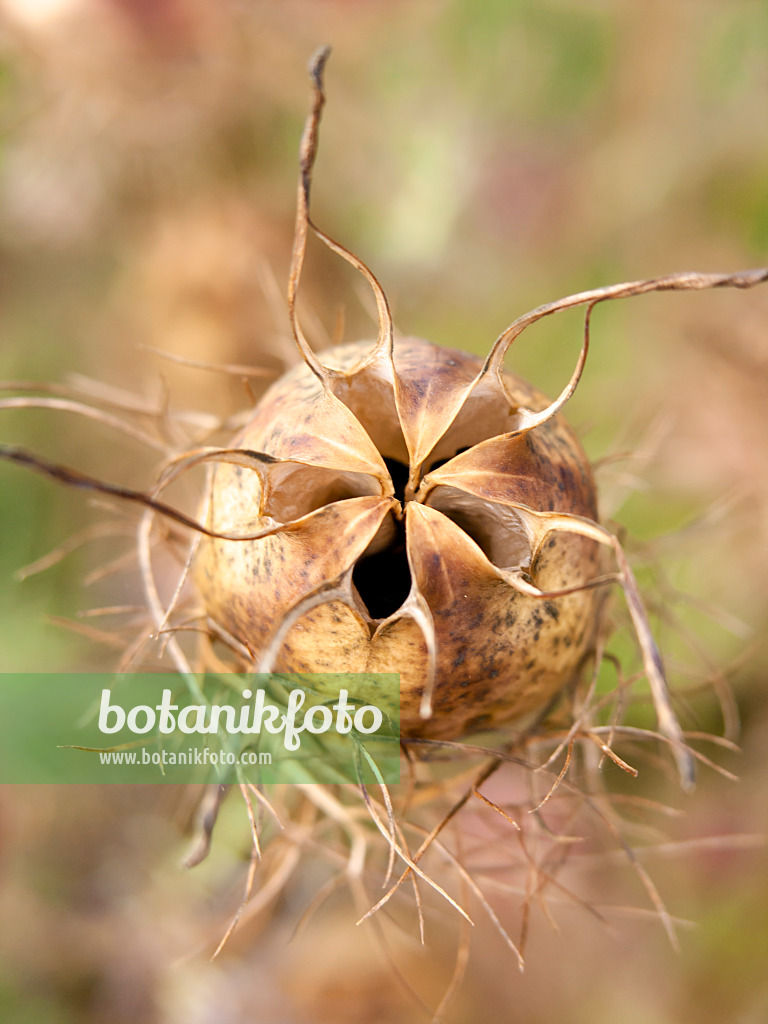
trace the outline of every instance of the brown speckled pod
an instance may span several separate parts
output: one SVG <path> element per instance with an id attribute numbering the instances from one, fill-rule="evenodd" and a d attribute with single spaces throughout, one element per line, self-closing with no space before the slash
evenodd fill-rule
<path id="1" fill-rule="evenodd" d="M 410 737 L 454 738 L 540 713 L 579 676 L 598 636 L 605 583 L 619 583 L 635 630 L 661 733 L 672 746 L 685 787 L 693 783 L 693 761 L 671 706 L 663 667 L 631 568 L 616 537 L 598 523 L 595 491 L 588 460 L 560 413 L 577 386 L 587 356 L 591 313 L 598 302 L 656 291 L 729 287 L 748 288 L 768 279 L 766 269 L 729 275 L 687 273 L 621 284 L 572 295 L 522 315 L 501 334 L 485 360 L 409 337 L 395 342 L 388 302 L 378 281 L 363 262 L 320 230 L 309 217 L 310 192 L 322 104 L 325 49 L 312 62 L 313 102 L 301 143 L 296 229 L 287 299 L 293 334 L 305 363 L 272 386 L 230 448 L 193 454 L 188 461 L 214 461 L 204 512 L 207 532 L 198 552 L 196 574 L 209 619 L 250 667 L 262 670 L 401 674 L 401 732 Z M 296 298 L 309 230 L 362 274 L 374 292 L 380 328 L 375 342 L 342 346 L 319 358 L 306 341 L 296 311 Z M 504 369 L 505 353 L 522 331 L 542 318 L 577 305 L 585 308 L 584 340 L 576 368 L 560 396 L 553 402 Z M 615 571 L 600 575 L 605 556 Z M 366 698 L 364 674 L 358 696 Z"/>
<path id="2" fill-rule="evenodd" d="M 356 697 L 378 699 L 373 672 L 399 672 L 402 734 L 414 738 L 451 739 L 514 721 L 524 728 L 578 678 L 600 635 L 605 584 L 617 583 L 623 591 L 657 716 L 658 731 L 674 751 L 684 787 L 693 783 L 693 760 L 671 705 L 661 658 L 630 566 L 616 537 L 599 522 L 589 461 L 560 413 L 577 387 L 587 357 L 591 314 L 597 303 L 653 292 L 753 287 L 768 280 L 768 268 L 726 274 L 681 273 L 589 290 L 540 306 L 518 318 L 502 332 L 485 360 L 410 337 L 396 341 L 389 306 L 380 284 L 365 264 L 313 224 L 308 211 L 323 94 L 325 49 L 312 61 L 313 102 L 301 143 L 296 227 L 287 296 L 292 333 L 304 362 L 270 388 L 227 448 L 200 448 L 168 457 L 150 494 L 96 479 L 12 445 L 0 444 L 0 458 L 36 470 L 62 483 L 137 504 L 145 510 L 138 533 L 138 558 L 150 616 L 159 637 L 174 632 L 168 621 L 192 568 L 208 620 L 199 661 L 201 668 L 359 673 Z M 309 346 L 296 313 L 296 299 L 309 231 L 363 275 L 376 301 L 379 330 L 375 341 L 338 347 L 321 358 Z M 577 306 L 585 307 L 583 345 L 569 383 L 552 403 L 504 367 L 507 350 L 522 332 L 540 319 Z M 150 554 L 155 513 L 197 534 L 169 606 L 160 597 Z M 209 486 L 198 518 L 160 500 L 165 487 L 187 468 L 208 462 Z M 1 408 L 43 406 L 87 413 L 168 454 L 166 437 L 159 441 L 142 429 L 67 399 L 25 396 L 0 400 Z M 192 669 L 176 638 L 166 641 L 177 670 L 187 673 Z M 211 640 L 222 640 L 236 659 L 222 664 Z"/>
<path id="3" fill-rule="evenodd" d="M 483 369 L 478 358 L 409 338 L 394 347 L 394 375 L 387 360 L 364 361 L 371 344 L 343 346 L 326 356 L 337 369 L 333 390 L 348 398 L 344 405 L 306 365 L 287 374 L 269 390 L 233 446 L 270 455 L 276 462 L 254 468 L 220 463 L 213 472 L 207 524 L 216 533 L 240 535 L 290 522 L 290 527 L 252 541 L 205 540 L 199 563 L 199 580 L 209 615 L 260 659 L 279 633 L 269 664 L 282 671 L 401 673 L 401 728 L 404 734 L 451 738 L 541 709 L 574 678 L 595 636 L 600 591 L 586 588 L 550 599 L 522 591 L 526 583 L 542 592 L 557 591 L 596 577 L 599 549 L 593 539 L 557 531 L 538 544 L 525 509 L 596 518 L 594 487 L 587 459 L 568 425 L 557 415 L 524 432 L 515 432 L 521 409 L 541 411 L 548 401 L 520 379 L 505 374 L 507 395 L 499 388 L 461 406 L 464 412 L 427 451 L 422 474 L 408 486 L 415 422 L 425 437 L 421 403 L 402 409 L 395 392 L 419 396 L 432 407 L 441 405 L 438 389 L 465 391 Z M 314 606 L 314 598 L 335 581 L 338 591 Z"/>

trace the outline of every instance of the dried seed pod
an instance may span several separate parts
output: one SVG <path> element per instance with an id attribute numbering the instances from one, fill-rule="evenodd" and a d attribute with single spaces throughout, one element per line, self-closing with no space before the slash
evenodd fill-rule
<path id="1" fill-rule="evenodd" d="M 321 108 L 326 49 L 311 64 L 315 100 L 302 138 L 297 220 L 288 298 L 293 333 L 305 363 L 271 387 L 230 449 L 198 456 L 225 463 L 214 468 L 204 510 L 209 534 L 199 553 L 197 579 L 210 619 L 263 670 L 393 672 L 401 673 L 401 726 L 404 736 L 450 738 L 540 712 L 578 676 L 598 634 L 605 582 L 618 582 L 624 590 L 663 734 L 673 747 L 684 785 L 693 784 L 693 762 L 671 707 L 663 669 L 632 573 L 616 538 L 598 523 L 594 485 L 586 456 L 559 412 L 576 388 L 587 355 L 591 309 L 601 301 L 654 291 L 753 286 L 768 277 L 764 270 L 729 276 L 686 274 L 610 287 L 568 297 L 520 317 L 499 337 L 486 361 L 411 338 L 395 342 L 387 300 L 376 278 L 361 261 L 315 226 L 308 211 Z M 296 312 L 296 296 L 309 230 L 362 273 L 375 293 L 380 329 L 376 343 L 344 345 L 320 360 L 307 343 Z M 586 307 L 583 347 L 571 380 L 554 403 L 503 368 L 511 341 L 538 319 L 578 304 Z M 606 548 L 611 549 L 617 572 L 602 570 Z"/>
<path id="2" fill-rule="evenodd" d="M 560 413 L 577 386 L 587 356 L 591 313 L 596 303 L 656 291 L 751 287 L 768 280 L 767 268 L 728 275 L 687 273 L 621 284 L 569 296 L 522 315 L 500 335 L 485 361 L 413 338 L 395 342 L 389 306 L 377 279 L 361 261 L 318 229 L 309 217 L 310 187 L 324 96 L 322 80 L 327 49 L 311 63 L 314 101 L 302 140 L 297 219 L 288 297 L 291 325 L 305 364 L 276 383 L 257 406 L 246 426 L 227 449 L 199 449 L 169 458 L 152 494 L 100 481 L 10 445 L 0 445 L 0 458 L 37 470 L 60 482 L 133 502 L 149 510 L 139 529 L 138 555 L 151 619 L 162 633 L 187 576 L 186 565 L 169 608 L 163 606 L 154 579 L 149 551 L 153 512 L 201 535 L 192 545 L 197 583 L 214 633 L 242 654 L 239 667 L 324 672 L 401 673 L 401 726 L 405 737 L 452 738 L 540 713 L 577 678 L 600 633 L 604 584 L 615 582 L 623 588 L 662 734 L 673 748 L 684 786 L 693 783 L 693 761 L 671 706 L 663 668 L 632 572 L 617 539 L 599 523 L 590 464 Z M 378 307 L 379 331 L 376 342 L 339 347 L 320 361 L 304 336 L 295 308 L 309 229 L 365 276 Z M 505 354 L 518 335 L 536 321 L 574 306 L 586 307 L 583 347 L 571 379 L 554 403 L 504 369 Z M 160 500 L 163 487 L 185 470 L 202 462 L 215 463 L 200 521 Z M 25 397 L 0 399 L 0 409 L 37 405 L 97 416 L 79 401 Z M 167 444 L 103 411 L 96 417 L 169 454 Z M 189 672 L 189 662 L 174 638 L 167 645 L 178 671 Z"/>
<path id="3" fill-rule="evenodd" d="M 266 453 L 277 461 L 254 471 L 226 464 L 215 467 L 207 523 L 214 532 L 241 535 L 281 523 L 289 527 L 254 541 L 207 540 L 201 553 L 199 579 L 208 614 L 261 658 L 271 645 L 269 660 L 277 669 L 295 671 L 401 672 L 401 727 L 404 734 L 451 738 L 540 709 L 575 677 L 596 632 L 600 593 L 586 588 L 545 600 L 523 590 L 559 591 L 592 579 L 599 571 L 599 548 L 592 539 L 559 532 L 537 545 L 525 508 L 596 518 L 595 494 L 589 464 L 574 434 L 556 415 L 533 429 L 515 431 L 523 409 L 539 411 L 549 405 L 542 395 L 517 378 L 505 376 L 506 389 L 463 404 L 453 422 L 439 418 L 442 399 L 475 380 L 483 368 L 480 359 L 407 338 L 394 347 L 394 360 L 364 360 L 371 345 L 349 344 L 328 355 L 338 368 L 332 391 L 305 366 L 286 374 L 265 396 L 234 446 Z M 424 459 L 425 473 L 417 490 L 409 482 L 416 420 L 423 435 L 437 438 Z M 424 398 L 404 410 L 395 388 L 401 393 Z M 501 438 L 488 448 L 479 442 Z"/>

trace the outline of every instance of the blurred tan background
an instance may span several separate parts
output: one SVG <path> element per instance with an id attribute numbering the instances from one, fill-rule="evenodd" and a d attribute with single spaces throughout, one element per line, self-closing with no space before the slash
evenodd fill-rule
<path id="1" fill-rule="evenodd" d="M 515 315 L 568 292 L 681 270 L 730 271 L 768 264 L 768 5 L 762 0 L 618 0 L 479 0 L 1 0 L 0 5 L 0 380 L 60 381 L 77 373 L 178 408 L 228 415 L 251 400 L 238 379 L 161 360 L 146 347 L 213 364 L 250 362 L 274 372 L 292 358 L 283 301 L 292 234 L 297 147 L 308 100 L 307 57 L 322 43 L 333 44 L 314 198 L 315 219 L 372 266 L 390 296 L 399 330 L 482 353 Z M 534 914 L 526 974 L 519 976 L 497 937 L 478 927 L 467 981 L 445 1020 L 666 1024 L 691 1019 L 759 1024 L 768 1019 L 768 874 L 765 849 L 768 730 L 765 672 L 767 513 L 768 287 L 752 291 L 650 296 L 597 310 L 587 370 L 568 414 L 600 468 L 606 513 L 628 530 L 628 544 L 654 607 L 668 658 L 681 684 L 704 680 L 715 666 L 728 676 L 741 709 L 743 754 L 722 759 L 742 780 L 735 784 L 704 770 L 695 795 L 674 798 L 687 814 L 664 825 L 672 843 L 646 863 L 673 914 L 694 922 L 674 954 L 657 920 L 621 919 L 610 932 L 577 908 L 559 918 L 560 934 Z M 248 840 L 241 813 L 227 812 L 210 861 L 189 874 L 178 869 L 188 808 L 184 793 L 22 788 L 0 792 L 1 1001 L 8 1024 L 91 1022 L 381 1022 L 429 1019 L 393 985 L 385 962 L 365 945 L 343 900 L 291 943 L 291 927 L 312 897 L 312 872 L 269 922 L 247 927 L 215 965 L 207 960 L 237 903 Z M 105 538 L 22 583 L 13 574 L 61 542 L 92 516 L 84 497 L 0 464 L 0 670 L 107 668 L 116 654 L 51 622 L 101 603 L 131 603 L 137 596 L 118 576 L 83 587 L 82 579 L 127 550 L 129 538 Z M 152 479 L 153 455 L 96 424 L 50 410 L 0 410 L 0 437 L 116 482 L 145 487 Z M 301 306 L 314 344 L 371 335 L 370 301 L 355 276 L 328 253 L 311 249 Z M 519 339 L 508 364 L 550 393 L 568 380 L 580 341 L 580 318 L 564 316 Z M 437 924 L 432 951 L 397 950 L 421 976 L 422 996 L 434 1007 L 450 976 L 451 930 Z M 606 880 L 613 901 L 645 906 L 636 882 Z M 731 836 L 725 844 L 695 842 L 704 836 Z M 719 729 L 715 712 L 702 725 Z"/>

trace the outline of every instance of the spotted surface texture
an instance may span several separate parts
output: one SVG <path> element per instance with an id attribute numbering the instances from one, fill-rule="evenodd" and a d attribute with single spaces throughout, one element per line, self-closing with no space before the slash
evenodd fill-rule
<path id="1" fill-rule="evenodd" d="M 403 517 L 411 582 L 430 607 L 438 653 L 432 717 L 420 718 L 419 706 L 427 675 L 427 649 L 422 630 L 409 616 L 397 613 L 384 620 L 372 620 L 361 598 L 351 608 L 338 599 L 308 609 L 284 637 L 275 665 L 281 671 L 401 673 L 401 726 L 404 733 L 450 739 L 539 710 L 575 678 L 594 639 L 601 599 L 599 590 L 585 590 L 550 600 L 523 595 L 504 580 L 497 552 L 515 551 L 530 581 L 545 591 L 589 580 L 602 571 L 596 542 L 570 533 L 551 533 L 534 553 L 513 513 L 515 502 L 536 510 L 566 512 L 596 518 L 594 486 L 586 457 L 561 416 L 515 437 L 497 437 L 515 430 L 517 405 L 542 410 L 548 399 L 515 376 L 504 377 L 514 404 L 498 389 L 470 395 L 443 433 L 429 418 L 451 408 L 483 365 L 477 358 L 409 338 L 397 344 L 394 369 L 382 359 L 355 370 L 372 346 L 348 345 L 324 355 L 330 365 L 348 374 L 335 380 L 332 395 L 305 366 L 292 371 L 270 389 L 233 445 L 265 452 L 287 462 L 258 472 L 226 464 L 216 465 L 209 497 L 208 521 L 213 530 L 245 534 L 273 524 L 275 508 L 292 509 L 298 517 L 288 530 L 254 541 L 206 540 L 200 550 L 196 574 L 209 614 L 250 649 L 256 663 L 288 612 L 363 558 L 367 548 L 387 550 L 395 518 Z M 399 501 L 383 458 L 405 460 L 418 444 L 431 445 L 423 462 L 426 478 L 418 500 Z M 499 532 L 518 529 L 514 546 Z"/>

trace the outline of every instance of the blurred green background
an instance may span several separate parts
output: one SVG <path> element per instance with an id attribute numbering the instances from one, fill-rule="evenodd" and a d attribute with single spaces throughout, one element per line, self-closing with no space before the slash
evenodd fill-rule
<path id="1" fill-rule="evenodd" d="M 159 360 L 141 345 L 212 363 L 245 362 L 276 368 L 292 357 L 282 299 L 292 241 L 297 147 L 308 100 L 307 59 L 318 44 L 333 44 L 313 205 L 317 222 L 366 261 L 385 285 L 399 330 L 483 354 L 512 318 L 568 292 L 681 270 L 732 271 L 768 263 L 768 4 L 763 0 L 522 0 L 241 0 L 2 0 L 0 36 L 0 380 L 62 381 L 75 373 L 185 408 L 227 415 L 249 400 L 238 381 Z M 605 515 L 625 527 L 668 657 L 681 683 L 725 671 L 733 686 L 743 719 L 742 754 L 726 761 L 742 778 L 737 785 L 705 772 L 684 818 L 668 826 L 676 853 L 648 864 L 672 912 L 695 922 L 674 955 L 658 925 L 629 919 L 608 934 L 587 915 L 570 914 L 557 935 L 536 918 L 526 974 L 515 976 L 498 941 L 478 928 L 467 984 L 445 1019 L 667 1023 L 688 1019 L 762 1024 L 768 1017 L 768 874 L 765 849 L 752 839 L 685 847 L 698 836 L 765 836 L 768 745 L 764 634 L 768 556 L 768 288 L 753 291 L 651 296 L 600 308 L 594 316 L 590 362 L 568 413 L 599 469 Z M 224 840 L 209 865 L 185 875 L 176 866 L 185 798 L 178 794 L 21 788 L 0 793 L 0 910 L 6 922 L 0 992 L 8 1022 L 386 1021 L 427 1019 L 391 987 L 385 963 L 360 951 L 352 921 L 342 914 L 290 946 L 285 926 L 247 936 L 223 961 L 207 964 L 242 864 Z M 50 621 L 99 604 L 131 604 L 139 598 L 135 583 L 116 575 L 84 588 L 82 578 L 130 548 L 130 537 L 106 538 L 22 583 L 13 574 L 97 517 L 84 498 L 3 463 L 0 467 L 0 669 L 107 668 L 116 655 Z M 0 437 L 118 483 L 147 486 L 154 456 L 95 423 L 60 412 L 0 409 Z M 314 344 L 329 344 L 341 321 L 346 340 L 373 334 L 369 299 L 356 276 L 329 253 L 311 248 L 301 306 Z M 581 319 L 569 314 L 539 326 L 518 341 L 507 363 L 547 392 L 555 393 L 569 377 L 580 343 Z M 419 961 L 426 979 L 445 975 L 441 949 Z M 642 905 L 643 896 L 628 885 L 623 900 Z M 696 603 L 672 600 L 676 589 L 691 593 Z"/>

